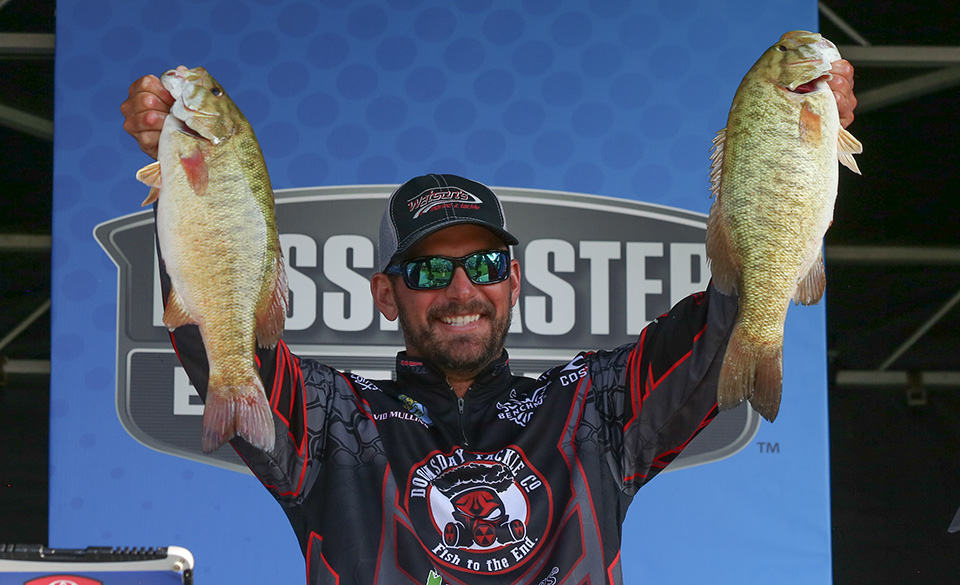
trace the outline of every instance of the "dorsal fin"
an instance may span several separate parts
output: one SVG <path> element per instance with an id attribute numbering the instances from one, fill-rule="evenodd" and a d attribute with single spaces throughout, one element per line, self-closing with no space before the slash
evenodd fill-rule
<path id="1" fill-rule="evenodd" d="M 726 128 L 721 128 L 712 141 L 713 145 L 710 157 L 711 161 L 710 174 L 710 188 L 714 197 L 719 197 L 720 181 L 723 160 Z"/>

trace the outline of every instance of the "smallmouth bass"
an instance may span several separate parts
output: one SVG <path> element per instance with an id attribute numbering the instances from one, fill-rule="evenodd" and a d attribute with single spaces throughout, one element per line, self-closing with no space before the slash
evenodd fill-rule
<path id="1" fill-rule="evenodd" d="M 237 435 L 262 450 L 270 451 L 276 442 L 273 417 L 256 364 L 256 346 L 273 347 L 278 343 L 285 321 L 288 289 L 275 218 L 273 193 L 263 156 L 249 122 L 223 89 L 202 67 L 191 69 L 182 66 L 164 73 L 160 81 L 176 100 L 165 120 L 158 143 L 158 160 L 137 172 L 137 179 L 153 187 L 142 205 L 157 202 L 157 239 L 171 286 L 162 320 L 170 330 L 188 324 L 198 325 L 210 367 L 203 419 L 202 449 L 209 453 Z"/>
<path id="2" fill-rule="evenodd" d="M 726 127 L 717 134 L 711 158 L 711 187 L 714 197 L 707 224 L 706 248 L 717 290 L 739 296 L 740 309 L 722 364 L 718 388 L 718 404 L 721 409 L 732 408 L 749 399 L 753 409 L 772 422 L 779 412 L 782 389 L 783 328 L 790 299 L 799 304 L 817 304 L 824 293 L 825 277 L 822 252 L 823 238 L 832 221 L 839 172 L 837 161 L 860 174 L 852 155 L 863 151 L 859 142 L 840 125 L 835 97 L 826 82 L 833 62 L 841 58 L 834 44 L 815 32 L 790 31 L 764 53 L 745 75 L 733 99 Z"/>

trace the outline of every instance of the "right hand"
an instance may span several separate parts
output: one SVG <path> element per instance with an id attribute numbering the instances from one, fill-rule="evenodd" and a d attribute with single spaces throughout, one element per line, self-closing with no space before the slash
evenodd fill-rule
<path id="1" fill-rule="evenodd" d="M 135 80 L 129 89 L 129 96 L 121 105 L 121 111 L 125 118 L 123 127 L 137 142 L 141 150 L 153 158 L 157 159 L 159 137 L 165 119 L 175 101 L 171 94 L 164 88 L 158 77 L 152 75 L 148 75 Z"/>

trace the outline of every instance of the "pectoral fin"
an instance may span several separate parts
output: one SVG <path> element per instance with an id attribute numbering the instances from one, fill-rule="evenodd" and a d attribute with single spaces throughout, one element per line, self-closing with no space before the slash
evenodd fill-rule
<path id="1" fill-rule="evenodd" d="M 156 161 L 143 167 L 137 171 L 136 176 L 137 180 L 151 187 L 160 187 L 162 183 L 161 169 L 159 161 Z"/>
<path id="2" fill-rule="evenodd" d="M 208 170 L 205 159 L 202 152 L 199 148 L 194 148 L 188 152 L 180 154 L 179 159 L 187 178 L 188 182 L 196 195 L 201 196 L 205 195 L 207 191 L 208 181 Z"/>
<path id="3" fill-rule="evenodd" d="M 845 129 L 841 127 L 838 134 L 838 158 L 841 164 L 857 174 L 861 174 L 853 155 L 862 153 L 862 145 L 854 136 Z"/>
<path id="4" fill-rule="evenodd" d="M 822 137 L 821 126 L 821 116 L 812 110 L 807 102 L 805 101 L 800 111 L 799 122 L 799 133 L 800 139 L 814 146 L 821 144 Z"/>
<path id="5" fill-rule="evenodd" d="M 146 166 L 137 171 L 136 178 L 141 182 L 151 187 L 147 196 L 140 206 L 145 206 L 157 201 L 159 194 L 159 189 L 162 185 L 162 177 L 160 163 L 157 161 Z"/>

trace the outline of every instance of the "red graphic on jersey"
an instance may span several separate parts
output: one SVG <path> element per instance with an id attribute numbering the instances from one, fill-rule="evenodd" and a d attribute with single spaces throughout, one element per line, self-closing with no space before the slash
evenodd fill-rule
<path id="1" fill-rule="evenodd" d="M 516 519 L 511 520 L 506 513 L 504 504 L 497 492 L 487 487 L 479 487 L 462 493 L 451 499 L 454 509 L 453 513 L 454 521 L 448 522 L 444 529 L 444 543 L 451 547 L 468 547 L 474 544 L 483 547 L 488 547 L 498 542 L 504 544 L 521 540 L 525 534 L 525 525 L 523 521 Z"/>
<path id="2" fill-rule="evenodd" d="M 449 470 L 435 480 L 434 485 L 448 500 L 452 506 L 451 518 L 443 527 L 443 541 L 447 547 L 466 548 L 477 547 L 486 548 L 497 544 L 506 545 L 523 539 L 526 533 L 526 525 L 524 521 L 510 514 L 504 500 L 511 489 L 518 490 L 511 473 L 506 467 L 498 463 L 487 464 L 471 463 Z M 522 511 L 525 518 L 527 510 L 524 504 Z M 514 506 L 514 513 L 520 511 Z"/>

